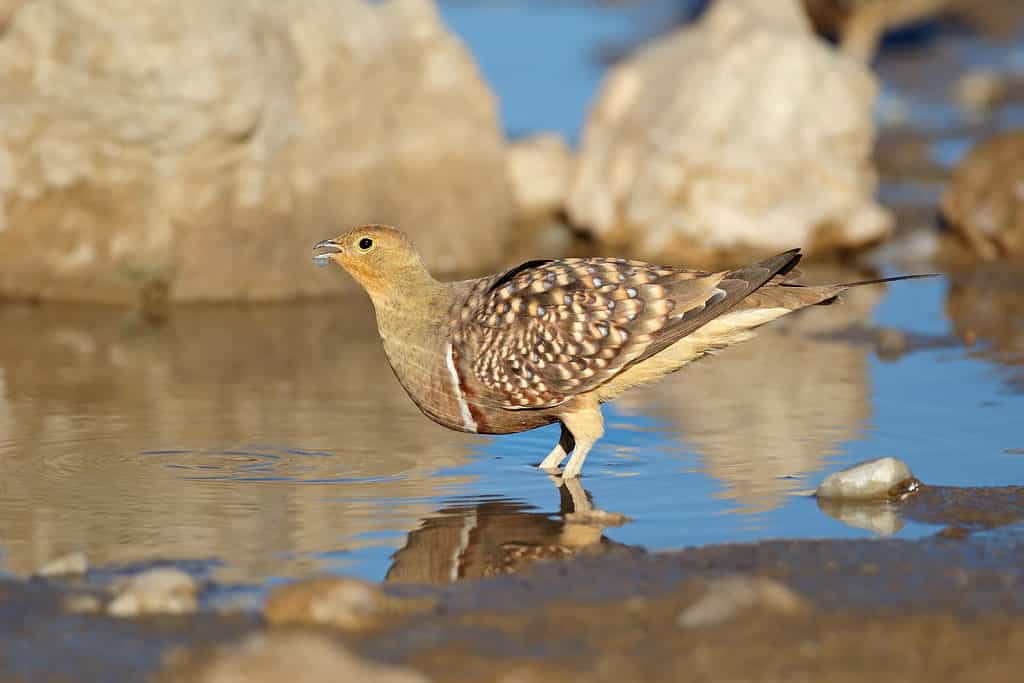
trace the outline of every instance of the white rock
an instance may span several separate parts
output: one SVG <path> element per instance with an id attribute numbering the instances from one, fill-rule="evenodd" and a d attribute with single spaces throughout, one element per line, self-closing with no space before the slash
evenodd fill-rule
<path id="1" fill-rule="evenodd" d="M 75 551 L 55 558 L 46 563 L 37 571 L 37 575 L 47 577 L 78 575 L 85 574 L 88 570 L 88 560 L 86 554 L 80 551 Z"/>
<path id="2" fill-rule="evenodd" d="M 909 467 L 903 462 L 895 458 L 887 457 L 860 463 L 846 469 L 830 474 L 822 481 L 817 490 L 816 495 L 822 498 L 847 499 L 875 499 L 887 497 L 893 486 L 913 477 Z"/>
<path id="3" fill-rule="evenodd" d="M 888 234 L 892 218 L 873 199 L 878 180 L 871 161 L 874 138 L 873 110 L 878 86 L 867 66 L 839 52 L 814 35 L 798 1 L 717 0 L 701 20 L 643 48 L 611 72 L 587 121 L 577 168 L 570 186 L 567 208 L 571 221 L 606 241 L 624 244 L 640 255 L 709 260 L 737 251 L 770 251 L 800 245 L 813 252 L 872 244 Z"/>
<path id="4" fill-rule="evenodd" d="M 125 580 L 117 589 L 117 595 L 107 608 L 108 615 L 120 617 L 132 617 L 149 614 L 186 614 L 194 612 L 197 606 L 196 599 L 197 586 L 191 576 L 181 570 L 173 568 L 157 568 L 144 571 Z"/>
<path id="5" fill-rule="evenodd" d="M 174 0 L 21 2 L 0 38 L 0 295 L 131 301 L 151 282 L 164 283 L 173 299 L 275 299 L 328 293 L 356 285 L 313 268 L 311 244 L 361 222 L 390 222 L 409 229 L 430 267 L 441 274 L 490 267 L 501 259 L 516 209 L 506 174 L 505 144 L 494 98 L 466 49 L 445 27 L 432 0 L 330 0 L 206 0 L 185 5 Z"/>
<path id="6" fill-rule="evenodd" d="M 705 594 L 692 605 L 682 611 L 678 618 L 678 625 L 687 628 L 707 627 L 730 621 L 744 611 L 757 608 L 783 615 L 794 615 L 810 611 L 810 606 L 806 601 L 788 587 L 772 579 L 763 577 L 729 576 L 711 581 Z"/>
<path id="7" fill-rule="evenodd" d="M 561 210 L 564 206 L 573 160 L 571 151 L 563 138 L 555 134 L 538 134 L 510 144 L 507 159 L 509 179 L 521 213 L 528 215 L 550 214 Z"/>

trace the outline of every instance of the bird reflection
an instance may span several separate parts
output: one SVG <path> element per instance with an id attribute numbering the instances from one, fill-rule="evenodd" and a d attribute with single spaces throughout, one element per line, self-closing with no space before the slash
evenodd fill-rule
<path id="1" fill-rule="evenodd" d="M 409 533 L 405 545 L 395 553 L 384 581 L 438 584 L 469 578 L 477 578 L 518 573 L 538 561 L 572 558 L 582 551 L 607 550 L 621 545 L 604 536 L 604 529 L 625 523 L 628 519 L 621 514 L 605 512 L 594 507 L 590 494 L 584 490 L 579 480 L 552 477 L 559 491 L 559 510 L 557 514 L 538 510 L 521 501 L 498 498 L 467 504 L 450 504 L 422 521 L 419 528 Z"/>

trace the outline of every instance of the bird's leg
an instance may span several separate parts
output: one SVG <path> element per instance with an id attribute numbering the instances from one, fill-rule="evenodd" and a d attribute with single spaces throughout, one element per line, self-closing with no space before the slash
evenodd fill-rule
<path id="1" fill-rule="evenodd" d="M 585 515 L 593 510 L 593 506 L 592 501 L 580 482 L 578 478 L 562 479 L 562 487 L 568 494 L 571 501 L 571 509 L 567 510 L 565 514 L 567 518 L 571 515 Z"/>
<path id="2" fill-rule="evenodd" d="M 596 441 L 600 439 L 604 432 L 603 418 L 597 399 L 589 396 L 578 396 L 566 412 L 561 413 L 559 417 L 565 427 L 570 431 L 575 444 L 572 455 L 562 474 L 564 480 L 579 477 L 585 460 L 590 450 Z"/>
<path id="3" fill-rule="evenodd" d="M 591 496 L 584 488 L 579 478 L 566 478 L 551 476 L 561 494 L 560 509 L 564 522 L 559 541 L 565 545 L 576 547 L 600 542 L 603 528 L 620 526 L 631 520 L 621 513 L 611 513 L 595 507 Z"/>
<path id="4" fill-rule="evenodd" d="M 561 433 L 559 441 L 546 458 L 542 461 L 538 467 L 550 473 L 556 472 L 558 467 L 568 454 L 574 449 L 575 442 L 572 434 L 563 423 L 561 426 Z"/>

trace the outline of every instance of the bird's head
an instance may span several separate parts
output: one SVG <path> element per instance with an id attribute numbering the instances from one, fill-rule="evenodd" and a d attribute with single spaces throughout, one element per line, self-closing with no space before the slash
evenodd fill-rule
<path id="1" fill-rule="evenodd" d="M 346 270 L 368 293 L 374 301 L 383 301 L 390 293 L 406 289 L 425 277 L 430 278 L 415 247 L 405 234 L 393 227 L 382 225 L 362 225 L 335 238 L 319 241 L 313 248 L 319 252 L 313 258 L 318 265 L 325 265 L 332 261 Z"/>

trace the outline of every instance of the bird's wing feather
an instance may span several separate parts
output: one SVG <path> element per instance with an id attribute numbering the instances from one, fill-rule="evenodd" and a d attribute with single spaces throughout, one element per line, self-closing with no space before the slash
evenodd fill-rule
<path id="1" fill-rule="evenodd" d="M 478 393 L 475 400 L 506 409 L 531 409 L 555 407 L 575 395 L 595 389 L 655 347 L 663 348 L 666 335 L 676 338 L 679 327 L 693 328 L 692 310 L 702 320 L 711 319 L 699 313 L 714 308 L 723 298 L 742 289 L 738 284 L 721 289 L 728 273 L 713 273 L 652 265 L 638 261 L 593 258 L 556 260 L 525 265 L 495 278 L 480 281 L 456 317 L 452 342 L 483 391 Z"/>
<path id="2" fill-rule="evenodd" d="M 640 362 L 658 353 L 699 328 L 730 310 L 753 295 L 767 283 L 777 281 L 781 283 L 788 281 L 801 257 L 798 249 L 793 249 L 749 266 L 719 274 L 721 278 L 711 296 L 702 302 L 693 302 L 686 310 L 684 315 L 673 317 L 657 337 L 634 362 Z M 673 299 L 676 295 L 675 290 L 669 287 L 665 295 Z"/>

